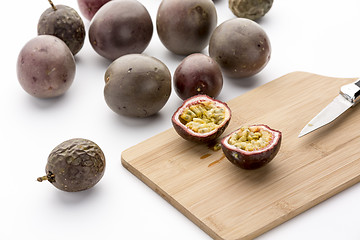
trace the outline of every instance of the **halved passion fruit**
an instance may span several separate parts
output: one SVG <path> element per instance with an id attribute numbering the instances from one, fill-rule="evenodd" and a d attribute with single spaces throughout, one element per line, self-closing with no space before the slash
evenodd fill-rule
<path id="1" fill-rule="evenodd" d="M 206 95 L 197 95 L 184 101 L 183 105 L 173 114 L 172 121 L 174 128 L 179 135 L 185 139 L 193 142 L 204 143 L 214 140 L 222 134 L 228 125 L 231 117 L 231 112 L 226 103 L 214 99 Z"/>
<path id="2" fill-rule="evenodd" d="M 244 169 L 254 169 L 259 168 L 270 162 L 275 156 L 278 152 L 280 148 L 282 136 L 281 132 L 270 128 L 268 126 L 260 124 L 260 125 L 243 126 L 222 139 L 221 143 L 223 151 L 228 160 L 234 164 Z"/>

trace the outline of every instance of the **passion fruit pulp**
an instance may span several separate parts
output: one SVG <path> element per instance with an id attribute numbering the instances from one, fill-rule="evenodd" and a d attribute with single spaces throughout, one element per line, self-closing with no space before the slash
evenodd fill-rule
<path id="1" fill-rule="evenodd" d="M 177 133 L 183 138 L 190 141 L 201 143 L 206 143 L 214 140 L 222 134 L 230 122 L 231 116 L 231 111 L 227 104 L 218 100 L 216 100 L 206 95 L 197 95 L 184 101 L 183 105 L 172 115 L 172 123 Z"/>
<path id="2" fill-rule="evenodd" d="M 261 167 L 267 164 L 275 157 L 279 150 L 281 144 L 282 134 L 280 131 L 272 129 L 266 125 L 258 124 L 259 125 L 243 126 L 222 139 L 221 143 L 223 151 L 228 160 L 237 166 L 244 169 L 256 169 Z"/>

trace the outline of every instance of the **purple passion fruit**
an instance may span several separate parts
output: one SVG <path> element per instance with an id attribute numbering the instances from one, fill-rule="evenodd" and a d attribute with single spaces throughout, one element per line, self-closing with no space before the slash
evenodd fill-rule
<path id="1" fill-rule="evenodd" d="M 110 109 L 120 115 L 135 117 L 147 117 L 155 114 L 160 111 L 169 99 L 171 92 L 171 73 L 165 64 L 156 58 L 141 54 L 127 54 L 127 55 L 120 57 L 110 64 L 105 73 L 105 81 L 104 94 L 105 100 Z"/>
<path id="2" fill-rule="evenodd" d="M 106 3 L 110 1 L 111 0 L 77 0 L 79 8 L 81 13 L 86 19 L 91 20 L 97 11 Z"/>
<path id="3" fill-rule="evenodd" d="M 55 5 L 50 1 L 51 6 L 43 12 L 38 22 L 37 29 L 39 35 L 53 35 L 59 38 L 64 41 L 74 55 L 78 53 L 84 45 L 85 37 L 85 27 L 83 22 L 81 18 L 77 12 L 72 8 L 68 6 L 62 5 Z"/>
<path id="4" fill-rule="evenodd" d="M 177 94 L 181 99 L 185 100 L 193 96 L 198 94 L 207 95 L 215 99 L 220 93 L 223 86 L 223 78 L 220 67 L 215 60 L 208 56 L 200 53 L 195 53 L 186 57 L 179 65 L 176 69 L 173 79 L 174 81 L 174 87 Z"/>
<path id="5" fill-rule="evenodd" d="M 280 148 L 282 136 L 281 132 L 276 130 L 272 129 L 265 125 L 253 125 L 248 127 L 244 126 L 238 129 L 222 139 L 221 143 L 223 151 L 228 160 L 237 166 L 244 169 L 256 169 L 261 167 L 270 162 L 275 156 L 278 152 Z"/>
<path id="6" fill-rule="evenodd" d="M 102 6 L 95 15 L 92 20 L 89 29 L 89 37 L 91 45 L 98 54 L 110 60 L 114 60 L 123 55 L 134 53 L 142 53 L 146 48 L 150 42 L 153 32 L 153 25 L 152 20 L 148 11 L 141 3 L 136 0 L 112 0 Z"/>
<path id="7" fill-rule="evenodd" d="M 165 47 L 170 51 L 176 54 L 182 55 L 186 55 L 197 52 L 200 52 L 208 45 L 210 37 L 217 24 L 217 14 L 215 6 L 213 2 L 209 0 L 163 0 L 158 9 L 156 21 L 156 26 L 159 38 Z"/>
<path id="8" fill-rule="evenodd" d="M 46 167 L 46 175 L 37 179 L 40 182 L 47 180 L 57 188 L 64 191 L 71 192 L 83 191 L 92 187 L 100 181 L 104 174 L 105 166 L 105 158 L 104 154 L 98 145 L 88 139 L 76 138 L 65 141 L 54 148 L 49 155 Z"/>
<path id="9" fill-rule="evenodd" d="M 19 82 L 23 89 L 29 94 L 35 97 L 42 98 L 50 98 L 59 96 L 65 93 L 70 87 L 75 77 L 76 67 L 74 57 L 67 45 L 60 39 L 51 35 L 40 35 L 27 42 L 20 52 L 17 61 L 17 74 Z"/>
<path id="10" fill-rule="evenodd" d="M 231 112 L 226 103 L 214 99 L 206 95 L 197 95 L 186 100 L 183 104 L 172 116 L 172 124 L 177 133 L 183 138 L 190 141 L 201 143 L 206 143 L 214 140 L 222 134 L 230 122 L 231 116 Z"/>
<path id="11" fill-rule="evenodd" d="M 261 71 L 267 64 L 270 58 L 271 50 L 270 42 L 268 36 L 259 24 L 251 20 L 243 18 L 234 18 L 226 21 L 219 25 L 214 31 L 211 37 L 209 45 L 209 55 L 217 61 L 221 68 L 224 75 L 233 78 L 243 78 L 252 76 Z"/>

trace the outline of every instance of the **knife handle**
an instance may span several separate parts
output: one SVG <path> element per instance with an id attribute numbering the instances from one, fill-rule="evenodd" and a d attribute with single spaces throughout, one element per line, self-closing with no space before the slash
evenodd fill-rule
<path id="1" fill-rule="evenodd" d="M 360 79 L 358 79 L 353 83 L 352 83 L 342 86 L 340 90 L 340 94 L 344 97 L 354 105 L 360 102 Z"/>

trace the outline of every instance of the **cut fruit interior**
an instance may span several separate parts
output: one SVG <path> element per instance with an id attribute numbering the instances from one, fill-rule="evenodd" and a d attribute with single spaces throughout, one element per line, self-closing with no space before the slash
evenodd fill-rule
<path id="1" fill-rule="evenodd" d="M 250 152 L 248 153 L 254 154 L 265 151 L 270 148 L 277 143 L 281 135 L 282 134 L 278 131 L 271 129 L 265 125 L 254 125 L 252 126 L 244 126 L 230 134 L 223 142 L 230 149 L 237 151 Z"/>
<path id="2" fill-rule="evenodd" d="M 229 120 L 230 116 L 230 111 L 226 104 L 219 101 L 213 99 L 205 95 L 198 95 L 187 100 L 178 110 L 173 117 L 173 121 L 179 122 L 181 127 L 189 131 L 194 135 L 210 135 L 215 132 L 221 127 Z"/>

